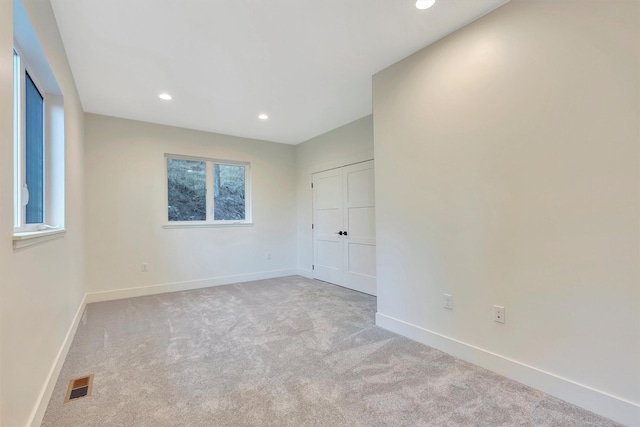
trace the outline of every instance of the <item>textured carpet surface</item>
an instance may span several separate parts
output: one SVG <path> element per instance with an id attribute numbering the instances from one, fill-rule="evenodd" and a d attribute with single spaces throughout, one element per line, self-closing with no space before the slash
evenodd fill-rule
<path id="1" fill-rule="evenodd" d="M 328 284 L 296 276 L 93 304 L 87 306 L 44 417 L 42 426 L 452 426 L 614 426 L 613 422 L 451 356 L 374 326 L 376 298 Z M 63 404 L 69 379 L 94 373 L 93 396 Z"/>

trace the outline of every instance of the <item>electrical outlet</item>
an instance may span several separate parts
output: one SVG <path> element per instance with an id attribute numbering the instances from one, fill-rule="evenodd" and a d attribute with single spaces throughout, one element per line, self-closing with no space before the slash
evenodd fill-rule
<path id="1" fill-rule="evenodd" d="M 505 323 L 505 308 L 502 306 L 494 305 L 494 321 L 500 323 Z"/>
<path id="2" fill-rule="evenodd" d="M 141 271 L 144 272 L 148 272 L 148 263 L 142 263 L 141 267 Z"/>
<path id="3" fill-rule="evenodd" d="M 443 294 L 444 298 L 444 308 L 451 310 L 453 309 L 453 298 L 451 294 L 445 294 L 447 293 Z"/>

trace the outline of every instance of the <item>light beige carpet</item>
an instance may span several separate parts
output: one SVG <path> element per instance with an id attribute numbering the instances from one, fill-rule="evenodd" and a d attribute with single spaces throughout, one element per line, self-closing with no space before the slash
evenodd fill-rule
<path id="1" fill-rule="evenodd" d="M 44 418 L 43 426 L 452 426 L 614 426 L 613 422 L 473 365 L 374 326 L 376 298 L 324 283 L 297 276 L 88 305 L 71 347 Z M 70 378 L 94 373 L 93 396 L 63 404 L 64 397 Z"/>

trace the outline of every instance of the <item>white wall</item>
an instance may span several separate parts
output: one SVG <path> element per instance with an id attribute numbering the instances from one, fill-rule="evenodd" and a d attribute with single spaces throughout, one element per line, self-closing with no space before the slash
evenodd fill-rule
<path id="1" fill-rule="evenodd" d="M 372 159 L 373 155 L 373 123 L 372 116 L 367 116 L 302 143 L 296 146 L 296 165 L 297 175 L 296 179 L 297 197 L 297 264 L 299 273 L 312 278 L 311 266 L 313 262 L 312 247 L 312 195 L 310 186 L 312 181 L 312 173 Z"/>
<path id="2" fill-rule="evenodd" d="M 295 190 L 294 147 L 290 146 L 97 115 L 86 114 L 86 151 L 87 279 L 88 293 L 111 292 L 97 298 L 102 299 L 171 290 L 200 287 L 295 273 Z M 251 162 L 253 227 L 165 229 L 167 211 L 165 199 L 166 183 L 166 166 L 165 153 L 188 155 Z M 134 292 L 115 293 L 111 291 L 140 287 L 145 288 Z M 149 272 L 143 273 L 140 266 L 144 262 L 149 263 Z"/>
<path id="3" fill-rule="evenodd" d="M 49 377 L 83 297 L 84 258 L 83 251 L 83 113 L 50 5 L 39 0 L 24 0 L 23 3 L 64 97 L 65 121 L 65 222 L 68 233 L 62 238 L 18 250 L 12 248 L 13 221 L 12 204 L 13 187 L 12 170 L 13 137 L 12 108 L 12 47 L 13 43 L 12 0 L 0 0 L 0 153 L 0 278 L 0 425 L 10 427 L 27 425 L 31 419 L 43 415 L 34 413 L 42 395 L 46 403 L 48 399 L 45 390 Z"/>
<path id="4" fill-rule="evenodd" d="M 621 421 L 639 423 L 640 384 L 639 161 L 639 3 L 635 1 L 514 1 L 374 76 L 374 118 L 377 210 L 379 323 L 451 349 L 458 348 L 467 358 L 481 362 L 480 352 L 441 337 L 437 334 L 495 353 L 498 365 L 508 358 L 566 379 L 586 386 L 573 393 L 548 389 Z M 492 322 L 492 305 L 506 306 L 506 325 Z M 443 309 L 442 293 L 453 293 L 454 311 Z M 607 394 L 617 397 L 610 407 L 599 406 Z M 577 395 L 590 389 L 598 390 L 595 400 Z M 518 379 L 536 383 L 534 369 Z"/>

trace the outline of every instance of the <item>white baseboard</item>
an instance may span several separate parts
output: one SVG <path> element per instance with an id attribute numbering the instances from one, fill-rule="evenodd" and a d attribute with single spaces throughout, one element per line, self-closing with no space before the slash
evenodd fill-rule
<path id="1" fill-rule="evenodd" d="M 268 271 L 246 274 L 229 276 L 225 276 L 189 281 L 137 287 L 90 293 L 86 294 L 86 304 L 120 299 L 150 295 L 218 286 L 250 281 L 268 279 L 288 276 L 298 274 L 298 270 L 294 269 L 285 269 L 281 270 Z"/>
<path id="2" fill-rule="evenodd" d="M 376 313 L 376 325 L 454 356 L 554 396 L 625 425 L 636 427 L 640 426 L 640 405 L 559 376 L 460 341 L 380 313 Z"/>
<path id="3" fill-rule="evenodd" d="M 306 278 L 310 279 L 314 279 L 314 275 L 312 270 L 301 269 L 297 269 L 297 274 Z"/>
<path id="4" fill-rule="evenodd" d="M 376 325 L 442 351 L 547 393 L 628 426 L 640 427 L 640 405 L 556 375 L 457 340 L 383 314 L 376 313 Z M 271 271 L 149 286 L 86 294 L 77 310 L 31 415 L 28 425 L 32 427 L 40 426 L 59 375 L 87 304 L 97 302 L 223 285 L 241 282 L 297 275 L 313 278 L 312 270 L 285 269 Z"/>
<path id="5" fill-rule="evenodd" d="M 31 414 L 30 419 L 27 425 L 33 427 L 37 427 L 41 425 L 44 416 L 49 402 L 65 360 L 79 324 L 82 318 L 87 302 L 87 295 L 85 294 L 78 308 L 60 349 L 57 355 L 53 365 L 50 370 L 44 385 L 41 391 L 36 404 Z"/>

